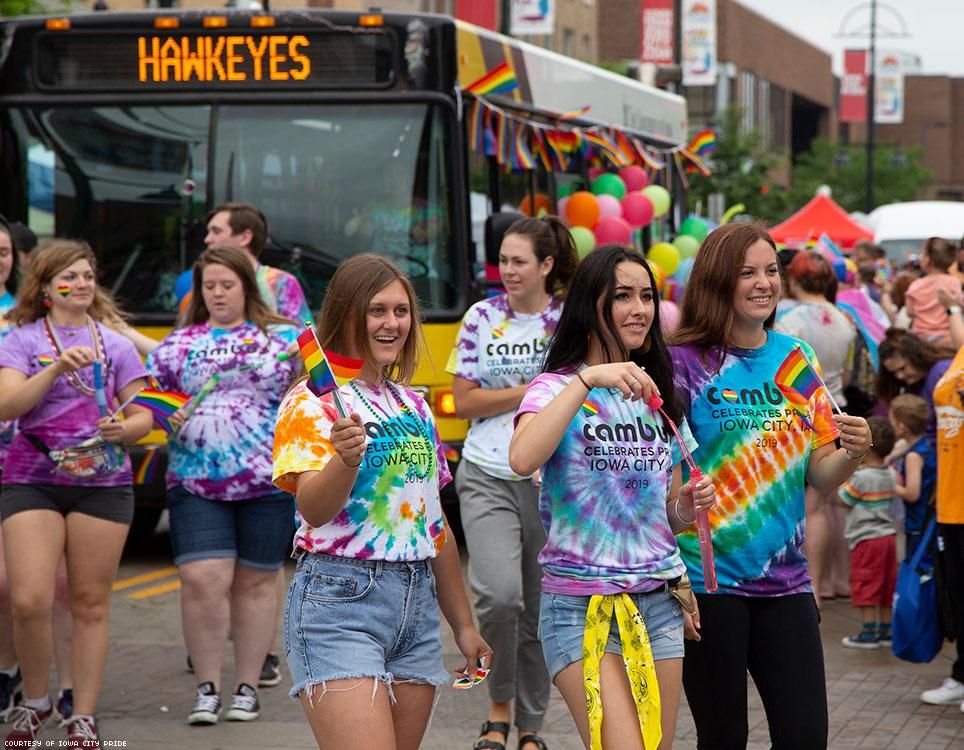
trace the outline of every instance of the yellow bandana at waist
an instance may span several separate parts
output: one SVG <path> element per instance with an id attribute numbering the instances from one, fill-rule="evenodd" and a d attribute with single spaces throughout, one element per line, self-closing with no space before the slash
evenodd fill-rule
<path id="1" fill-rule="evenodd" d="M 645 749 L 656 750 L 661 740 L 661 705 L 652 651 L 644 622 L 631 597 L 626 593 L 614 595 L 592 595 L 587 609 L 583 648 L 583 672 L 591 739 L 590 750 L 601 750 L 601 732 L 603 709 L 600 694 L 600 665 L 609 635 L 612 617 L 615 612 L 625 666 L 636 708 Z"/>

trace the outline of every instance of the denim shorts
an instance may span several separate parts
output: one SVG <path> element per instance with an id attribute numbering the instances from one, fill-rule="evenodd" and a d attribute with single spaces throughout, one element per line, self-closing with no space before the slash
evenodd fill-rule
<path id="1" fill-rule="evenodd" d="M 212 500 L 195 495 L 182 486 L 175 486 L 166 492 L 170 519 L 170 535 L 175 565 L 216 558 L 235 558 L 238 565 L 258 570 L 271 571 L 280 569 L 290 551 L 295 530 L 292 519 L 293 499 L 289 493 L 277 492 L 259 498 L 231 501 Z"/>
<path id="2" fill-rule="evenodd" d="M 590 596 L 561 595 L 542 592 L 540 607 L 539 636 L 542 643 L 544 656 L 552 681 L 567 666 L 582 660 L 586 615 Z M 630 594 L 645 623 L 655 661 L 684 657 L 683 614 L 681 606 L 665 588 L 649 593 Z M 622 651 L 615 615 L 612 621 L 605 652 L 621 655 Z"/>
<path id="3" fill-rule="evenodd" d="M 348 558 L 300 552 L 300 558 L 289 590 L 285 612 L 285 652 L 293 683 L 290 695 L 294 697 L 328 681 L 370 677 L 391 687 L 393 682 L 412 682 L 441 686 L 453 679 L 443 666 L 440 620 L 435 583 L 430 561 L 394 562 Z"/>

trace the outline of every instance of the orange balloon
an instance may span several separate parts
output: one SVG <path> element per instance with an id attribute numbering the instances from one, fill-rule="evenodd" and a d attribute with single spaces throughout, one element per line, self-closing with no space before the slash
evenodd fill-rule
<path id="1" fill-rule="evenodd" d="M 600 215 L 600 209 L 595 195 L 587 191 L 578 191 L 571 195 L 566 208 L 566 216 L 571 226 L 595 227 Z"/>
<path id="2" fill-rule="evenodd" d="M 542 193 L 537 193 L 533 201 L 531 196 L 526 194 L 519 206 L 519 211 L 527 216 L 539 217 L 551 212 L 551 204 L 548 196 Z M 535 210 L 533 210 L 533 202 L 535 205 Z"/>

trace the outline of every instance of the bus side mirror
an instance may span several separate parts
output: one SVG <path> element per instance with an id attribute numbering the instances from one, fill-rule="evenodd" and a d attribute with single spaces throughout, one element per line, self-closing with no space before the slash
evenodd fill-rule
<path id="1" fill-rule="evenodd" d="M 503 237 L 510 226 L 519 219 L 526 218 L 522 214 L 515 212 L 496 212 L 487 217 L 484 229 L 485 259 L 486 264 L 492 266 L 499 266 L 499 253 Z"/>

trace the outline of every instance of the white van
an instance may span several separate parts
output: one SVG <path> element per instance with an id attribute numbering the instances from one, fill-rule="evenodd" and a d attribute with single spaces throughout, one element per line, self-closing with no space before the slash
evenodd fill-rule
<path id="1" fill-rule="evenodd" d="M 874 232 L 874 242 L 884 248 L 890 260 L 901 263 L 911 255 L 918 254 L 923 243 L 928 237 L 941 237 L 958 244 L 964 236 L 964 202 L 938 201 L 911 201 L 880 206 L 867 217 L 866 222 Z"/>

